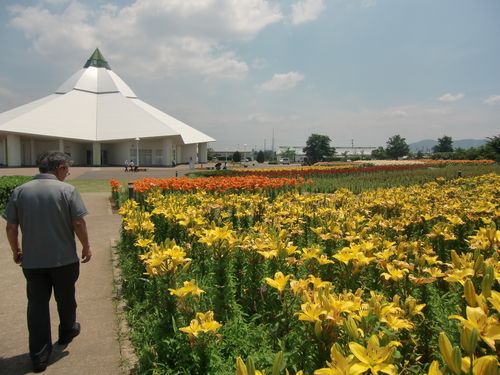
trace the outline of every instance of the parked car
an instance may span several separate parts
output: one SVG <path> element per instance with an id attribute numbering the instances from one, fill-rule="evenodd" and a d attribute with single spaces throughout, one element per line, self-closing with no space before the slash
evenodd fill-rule
<path id="1" fill-rule="evenodd" d="M 283 158 L 281 159 L 280 160 L 280 164 L 285 164 L 283 165 L 287 164 L 286 165 L 290 164 L 289 158 Z"/>

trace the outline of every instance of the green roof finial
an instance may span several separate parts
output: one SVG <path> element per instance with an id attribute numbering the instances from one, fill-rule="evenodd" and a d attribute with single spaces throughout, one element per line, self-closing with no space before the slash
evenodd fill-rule
<path id="1" fill-rule="evenodd" d="M 97 47 L 96 49 L 87 61 L 85 65 L 84 64 L 84 68 L 89 68 L 87 67 L 91 66 L 99 68 L 105 68 L 109 70 L 111 70 L 110 66 L 101 53 Z"/>

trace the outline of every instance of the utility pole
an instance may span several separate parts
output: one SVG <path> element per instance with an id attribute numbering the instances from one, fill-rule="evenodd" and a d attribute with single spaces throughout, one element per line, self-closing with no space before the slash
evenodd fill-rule
<path id="1" fill-rule="evenodd" d="M 275 155 L 274 151 L 275 145 L 274 140 L 275 142 L 274 135 L 274 127 L 272 130 L 272 156 L 273 160 L 275 160 L 275 156 L 273 155 Z"/>

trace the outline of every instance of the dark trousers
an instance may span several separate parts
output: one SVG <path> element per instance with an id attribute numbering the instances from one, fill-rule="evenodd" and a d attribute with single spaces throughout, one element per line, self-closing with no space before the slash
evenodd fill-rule
<path id="1" fill-rule="evenodd" d="M 27 295 L 28 299 L 27 316 L 29 335 L 29 350 L 32 357 L 44 349 L 45 345 L 52 346 L 49 303 L 53 288 L 56 301 L 60 324 L 59 327 L 59 333 L 71 330 L 76 319 L 76 309 L 77 305 L 75 297 L 75 284 L 79 276 L 79 262 L 55 268 L 33 269 L 22 269 L 27 282 Z"/>

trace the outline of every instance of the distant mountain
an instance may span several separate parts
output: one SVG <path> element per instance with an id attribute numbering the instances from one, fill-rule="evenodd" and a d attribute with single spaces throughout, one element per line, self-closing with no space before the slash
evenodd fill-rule
<path id="1" fill-rule="evenodd" d="M 412 152 L 416 152 L 421 151 L 425 153 L 428 152 L 432 152 L 432 148 L 438 143 L 437 140 L 432 140 L 423 140 L 413 143 L 409 144 L 410 149 Z M 462 140 L 453 140 L 453 149 L 459 148 L 466 149 L 473 147 L 478 147 L 485 144 L 487 141 L 487 139 L 464 139 Z"/>

